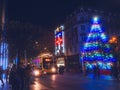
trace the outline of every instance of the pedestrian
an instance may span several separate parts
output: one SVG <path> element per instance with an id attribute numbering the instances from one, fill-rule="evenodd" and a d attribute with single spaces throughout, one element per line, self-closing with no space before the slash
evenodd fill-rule
<path id="1" fill-rule="evenodd" d="M 95 64 L 93 67 L 94 78 L 96 78 L 97 74 L 97 68 Z"/>
<path id="2" fill-rule="evenodd" d="M 83 73 L 85 77 L 86 75 L 86 63 L 84 61 Z"/>
<path id="3" fill-rule="evenodd" d="M 120 64 L 118 67 L 118 80 L 120 80 Z"/>
<path id="4" fill-rule="evenodd" d="M 30 64 L 28 64 L 25 68 L 25 86 L 27 89 L 30 83 L 31 76 L 31 72 L 32 72 Z"/>
<path id="5" fill-rule="evenodd" d="M 114 72 L 113 69 L 113 65 L 111 65 L 111 75 L 112 77 Z"/>
<path id="6" fill-rule="evenodd" d="M 2 78 L 3 72 L 2 66 L 0 66 L 0 79 L 2 83 L 2 86 L 4 86 L 4 83 Z"/>
<path id="7" fill-rule="evenodd" d="M 59 69 L 59 73 L 63 75 L 64 71 L 64 66 L 60 66 Z"/>
<path id="8" fill-rule="evenodd" d="M 23 90 L 24 89 L 25 77 L 25 69 L 23 68 L 23 64 L 21 63 L 19 63 L 16 71 L 17 72 L 19 85 L 20 90 Z"/>
<path id="9" fill-rule="evenodd" d="M 89 67 L 87 66 L 86 65 L 85 76 L 88 76 L 89 72 Z"/>
<path id="10" fill-rule="evenodd" d="M 89 68 L 86 64 L 86 62 L 84 62 L 84 66 L 83 71 L 84 76 L 87 76 L 89 73 Z"/>
<path id="11" fill-rule="evenodd" d="M 6 82 L 8 82 L 8 79 L 10 71 L 10 70 L 8 66 L 6 70 L 5 69 L 5 74 Z"/>
<path id="12" fill-rule="evenodd" d="M 116 63 L 113 67 L 113 75 L 116 80 L 118 80 L 118 76 L 119 72 L 117 64 Z"/>
<path id="13" fill-rule="evenodd" d="M 12 87 L 12 90 L 19 90 L 19 85 L 18 76 L 16 70 L 17 68 L 15 64 L 14 64 L 11 69 L 9 77 L 9 83 Z"/>
<path id="14" fill-rule="evenodd" d="M 62 75 L 64 72 L 65 67 L 63 65 L 62 67 Z"/>
<path id="15" fill-rule="evenodd" d="M 100 76 L 100 69 L 98 64 L 97 63 L 96 70 L 96 74 L 99 79 Z"/>

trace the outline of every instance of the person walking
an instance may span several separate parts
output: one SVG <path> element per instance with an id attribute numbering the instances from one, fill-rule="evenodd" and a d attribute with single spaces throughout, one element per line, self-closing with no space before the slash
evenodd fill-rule
<path id="1" fill-rule="evenodd" d="M 98 79 L 100 76 L 100 68 L 98 64 L 97 64 L 96 68 L 96 72 Z"/>
<path id="2" fill-rule="evenodd" d="M 93 68 L 94 78 L 96 78 L 97 74 L 97 66 L 95 64 Z"/>
<path id="3" fill-rule="evenodd" d="M 118 76 L 119 72 L 117 64 L 116 63 L 113 67 L 113 75 L 116 80 L 118 80 Z"/>
<path id="4" fill-rule="evenodd" d="M 0 79 L 2 83 L 2 86 L 4 86 L 4 82 L 2 78 L 3 72 L 2 66 L 0 66 Z"/>
<path id="5" fill-rule="evenodd" d="M 24 88 L 25 78 L 24 80 L 25 76 L 25 71 L 23 67 L 23 64 L 21 63 L 19 63 L 16 71 L 17 72 L 19 84 L 20 90 L 23 90 Z"/>
<path id="6" fill-rule="evenodd" d="M 14 64 L 11 69 L 9 77 L 9 83 L 12 87 L 12 90 L 19 90 L 19 85 L 18 76 L 16 70 L 17 68 L 15 64 Z"/>
<path id="7" fill-rule="evenodd" d="M 8 79 L 10 71 L 10 70 L 8 66 L 6 70 L 5 69 L 5 74 L 6 82 L 8 82 Z"/>

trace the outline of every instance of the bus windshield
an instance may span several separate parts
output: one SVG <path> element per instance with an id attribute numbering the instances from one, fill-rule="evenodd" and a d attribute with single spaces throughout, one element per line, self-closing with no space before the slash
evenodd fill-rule
<path id="1" fill-rule="evenodd" d="M 43 58 L 43 68 L 48 69 L 50 69 L 52 67 L 53 63 L 52 59 L 50 58 Z"/>

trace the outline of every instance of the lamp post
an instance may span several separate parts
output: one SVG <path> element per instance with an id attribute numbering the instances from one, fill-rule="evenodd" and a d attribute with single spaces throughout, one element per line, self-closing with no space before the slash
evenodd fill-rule
<path id="1" fill-rule="evenodd" d="M 117 36 L 112 36 L 109 41 L 110 44 L 117 44 L 118 41 Z"/>
<path id="2" fill-rule="evenodd" d="M 109 39 L 109 43 L 110 43 L 112 47 L 112 51 L 117 60 L 117 64 L 119 64 L 120 66 L 120 60 L 119 59 L 120 55 L 119 57 L 120 51 L 120 45 L 119 41 L 120 41 L 118 38 L 118 36 L 113 36 Z"/>

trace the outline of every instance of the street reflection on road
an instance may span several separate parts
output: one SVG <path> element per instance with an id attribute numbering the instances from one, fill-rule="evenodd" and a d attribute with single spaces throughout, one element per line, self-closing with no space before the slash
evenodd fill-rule
<path id="1" fill-rule="evenodd" d="M 33 85 L 30 86 L 30 90 L 41 90 L 45 89 L 48 90 L 46 87 L 39 83 L 39 78 L 35 78 L 35 80 L 33 84 Z"/>
<path id="2" fill-rule="evenodd" d="M 52 75 L 51 79 L 54 81 L 55 79 L 56 81 L 56 75 Z"/>
<path id="3" fill-rule="evenodd" d="M 34 83 L 30 85 L 30 89 L 26 89 L 29 90 L 93 90 L 93 86 L 95 90 L 106 90 L 107 87 L 107 90 L 118 90 L 119 87 L 120 89 L 120 84 L 118 82 L 111 80 L 107 79 L 109 78 L 106 79 L 101 76 L 99 79 L 90 79 L 89 75 L 88 77 L 85 77 L 81 74 L 71 74 L 67 73 L 63 75 L 56 74 L 48 75 L 45 77 L 43 77 L 35 78 Z M 107 77 L 109 76 L 104 76 Z M 86 86 L 87 84 L 87 88 Z"/>
<path id="4" fill-rule="evenodd" d="M 34 90 L 42 89 L 40 88 L 41 86 L 38 82 L 38 81 L 33 82 L 35 83 L 34 88 Z"/>

